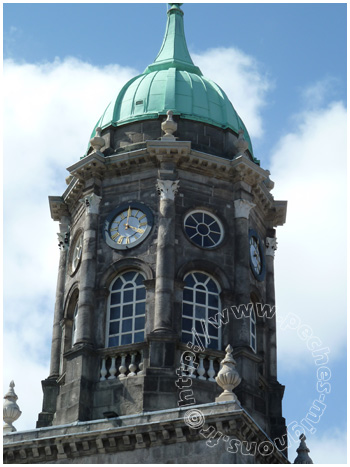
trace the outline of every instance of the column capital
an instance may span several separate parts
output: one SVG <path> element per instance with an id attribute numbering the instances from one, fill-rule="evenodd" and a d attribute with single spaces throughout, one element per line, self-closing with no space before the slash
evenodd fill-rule
<path id="1" fill-rule="evenodd" d="M 99 210 L 99 205 L 102 198 L 94 193 L 92 193 L 79 200 L 79 202 L 83 203 L 86 207 L 86 214 L 98 214 Z"/>
<path id="2" fill-rule="evenodd" d="M 174 200 L 176 194 L 178 190 L 179 180 L 167 180 L 157 179 L 157 183 L 156 185 L 158 193 L 160 196 L 161 200 Z"/>
<path id="3" fill-rule="evenodd" d="M 275 256 L 275 252 L 277 249 L 277 240 L 275 237 L 271 238 L 272 237 L 267 237 L 265 242 L 266 248 L 266 256 L 270 256 L 274 257 Z"/>
<path id="4" fill-rule="evenodd" d="M 68 250 L 69 246 L 69 244 L 70 234 L 69 229 L 65 232 L 61 232 L 57 233 L 58 239 L 58 246 L 61 251 L 66 250 Z"/>
<path id="5" fill-rule="evenodd" d="M 234 218 L 244 218 L 248 219 L 249 217 L 250 210 L 256 206 L 255 204 L 248 200 L 244 199 L 238 199 L 234 200 L 234 210 L 235 208 L 234 214 Z"/>

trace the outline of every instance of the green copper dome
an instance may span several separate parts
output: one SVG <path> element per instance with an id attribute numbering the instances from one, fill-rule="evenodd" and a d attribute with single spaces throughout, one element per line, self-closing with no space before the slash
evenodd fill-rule
<path id="1" fill-rule="evenodd" d="M 188 51 L 184 32 L 183 13 L 179 4 L 170 4 L 171 8 L 167 12 L 168 17 L 165 35 L 161 48 L 154 62 L 146 68 L 143 74 L 135 77 L 125 84 L 116 98 L 112 100 L 95 126 L 103 129 L 110 126 L 118 126 L 142 120 L 155 119 L 162 115 L 166 115 L 168 110 L 172 110 L 173 114 L 185 119 L 202 122 L 224 129 L 229 128 L 237 134 L 239 130 L 243 129 L 245 138 L 249 145 L 249 150 L 253 155 L 251 143 L 247 130 L 225 93 L 219 86 L 209 79 L 203 76 L 201 71 L 193 62 Z M 94 130 L 92 136 L 96 135 Z"/>

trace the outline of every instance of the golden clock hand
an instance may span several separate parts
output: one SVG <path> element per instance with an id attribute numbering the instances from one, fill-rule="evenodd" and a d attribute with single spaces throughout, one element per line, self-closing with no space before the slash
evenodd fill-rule
<path id="1" fill-rule="evenodd" d="M 127 229 L 130 227 L 128 223 L 130 215 L 131 215 L 131 208 L 129 205 L 127 217 L 127 221 L 125 225 L 124 224 L 126 230 Z"/>
<path id="2" fill-rule="evenodd" d="M 130 225 L 129 227 L 137 232 L 142 234 L 144 231 L 143 229 L 137 228 Z"/>

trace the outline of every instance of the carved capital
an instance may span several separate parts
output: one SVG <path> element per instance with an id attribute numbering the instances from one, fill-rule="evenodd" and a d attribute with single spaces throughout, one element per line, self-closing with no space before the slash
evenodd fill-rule
<path id="1" fill-rule="evenodd" d="M 234 218 L 244 218 L 248 219 L 249 217 L 250 210 L 256 206 L 255 204 L 245 199 L 236 199 L 238 200 L 234 200 L 234 210 L 235 208 L 234 214 Z"/>
<path id="2" fill-rule="evenodd" d="M 70 235 L 70 231 L 69 220 L 67 216 L 62 216 L 59 223 L 59 233 L 57 233 L 58 239 L 58 245 L 60 250 L 67 250 L 69 246 Z"/>
<path id="3" fill-rule="evenodd" d="M 275 256 L 275 252 L 277 249 L 277 240 L 278 239 L 274 238 L 267 237 L 265 242 L 266 248 L 266 256 L 270 256 L 274 257 Z"/>
<path id="4" fill-rule="evenodd" d="M 166 180 L 158 179 L 157 181 L 157 185 L 156 185 L 158 193 L 160 196 L 161 200 L 174 200 L 176 194 L 178 190 L 179 180 L 174 181 L 172 180 Z"/>
<path id="5" fill-rule="evenodd" d="M 99 210 L 99 205 L 102 198 L 94 193 L 91 194 L 86 196 L 82 199 L 78 200 L 86 206 L 86 213 L 89 214 L 98 214 Z"/>
<path id="6" fill-rule="evenodd" d="M 60 250 L 68 250 L 69 244 L 70 235 L 70 231 L 68 230 L 66 231 L 57 233 L 58 239 L 58 246 Z"/>

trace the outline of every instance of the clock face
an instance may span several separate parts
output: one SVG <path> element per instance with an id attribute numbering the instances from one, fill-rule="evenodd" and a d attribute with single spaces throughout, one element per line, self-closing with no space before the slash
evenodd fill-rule
<path id="1" fill-rule="evenodd" d="M 215 247 L 220 244 L 223 238 L 223 228 L 221 223 L 217 217 L 208 212 L 200 210 L 194 210 L 185 217 L 184 226 L 185 231 L 189 239 L 198 246 L 204 248 L 209 249 Z"/>
<path id="2" fill-rule="evenodd" d="M 80 235 L 73 245 L 73 251 L 71 265 L 71 273 L 73 274 L 78 268 L 80 264 L 82 254 L 83 242 L 83 236 L 81 233 Z"/>
<path id="3" fill-rule="evenodd" d="M 153 222 L 153 216 L 149 208 L 141 203 L 135 202 L 130 202 L 119 206 L 108 218 L 105 223 L 104 230 L 106 242 L 113 248 L 118 249 L 127 249 L 136 246 L 144 240 L 149 234 L 151 230 Z"/>
<path id="4" fill-rule="evenodd" d="M 249 231 L 249 237 L 250 259 L 250 263 L 252 271 L 256 279 L 260 281 L 264 280 L 265 274 L 265 259 L 259 236 L 255 230 L 251 229 Z"/>
<path id="5" fill-rule="evenodd" d="M 253 236 L 251 236 L 250 241 L 250 259 L 251 257 L 252 266 L 254 270 L 258 275 L 261 273 L 262 267 L 261 257 L 259 249 L 259 244 L 257 239 Z"/>

